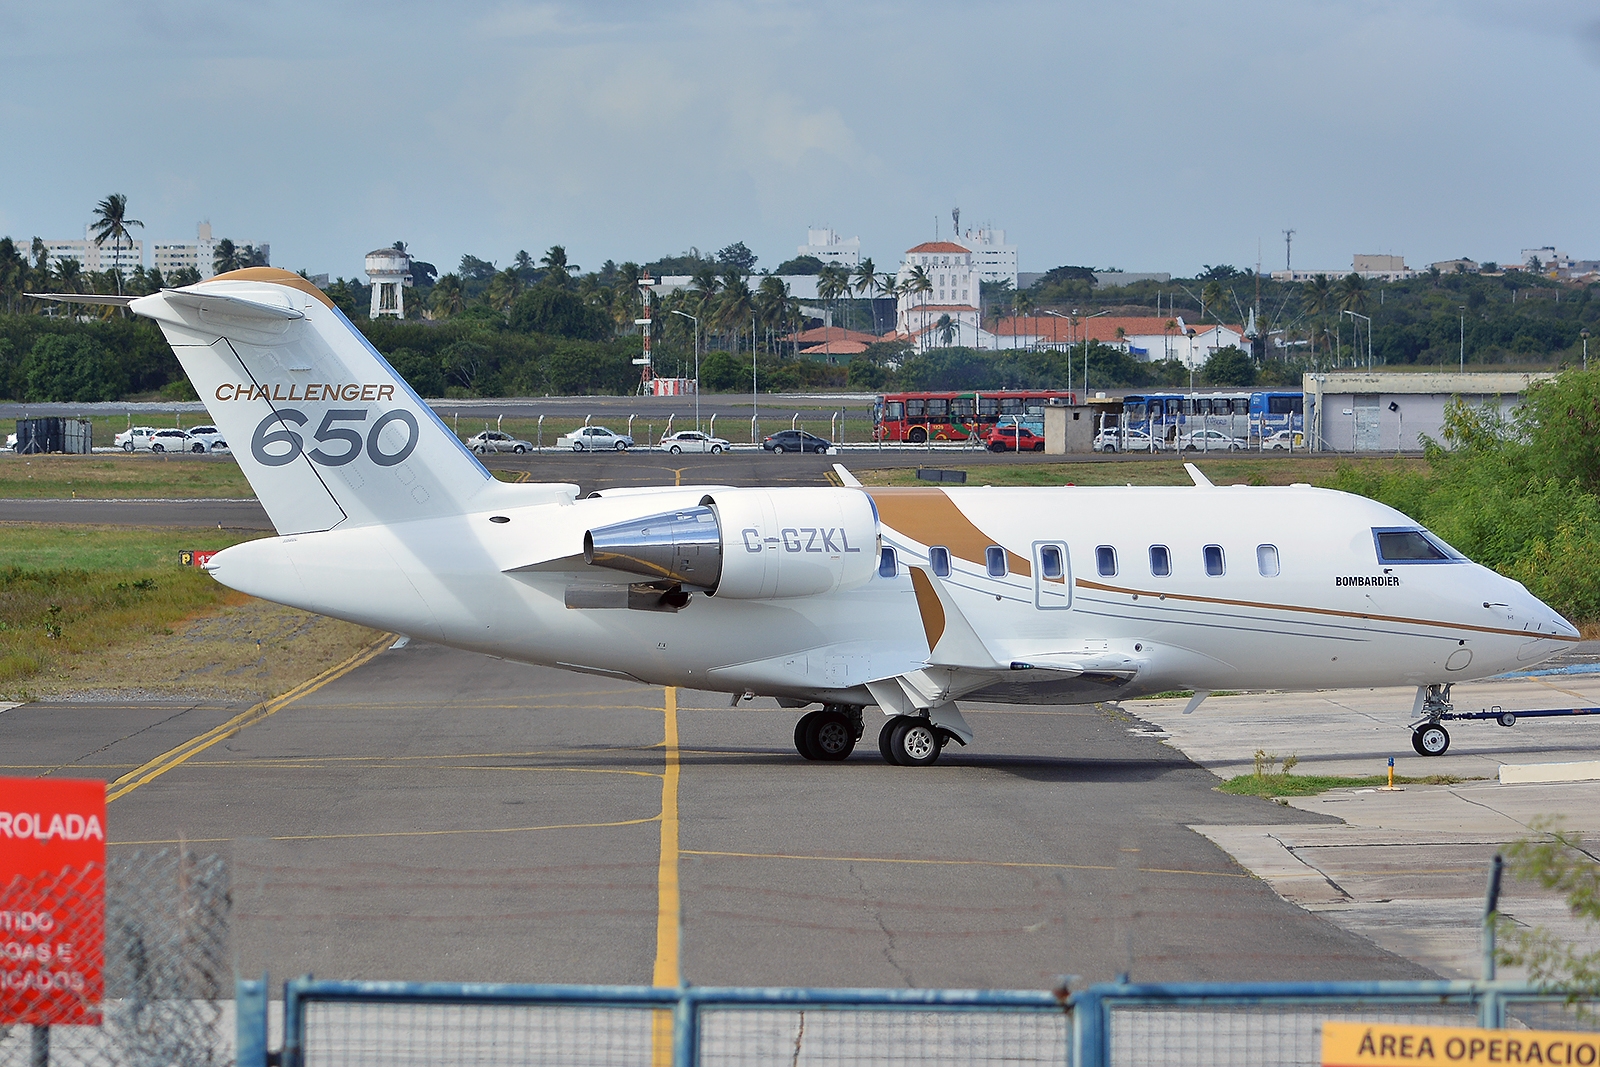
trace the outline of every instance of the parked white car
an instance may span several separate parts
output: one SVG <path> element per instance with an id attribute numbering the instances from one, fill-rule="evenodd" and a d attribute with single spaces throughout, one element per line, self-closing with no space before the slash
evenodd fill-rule
<path id="1" fill-rule="evenodd" d="M 157 432 L 155 428 L 144 426 L 134 426 L 115 435 L 114 440 L 114 445 L 128 452 L 139 450 L 150 450 L 152 435 Z"/>
<path id="2" fill-rule="evenodd" d="M 1092 447 L 1094 451 L 1104 452 L 1137 451 L 1147 452 L 1152 450 L 1151 438 L 1147 432 L 1133 428 L 1122 430 L 1113 427 L 1102 430 L 1096 437 Z M 1154 447 L 1155 451 L 1164 450 L 1164 443 L 1157 441 Z"/>
<path id="3" fill-rule="evenodd" d="M 226 443 L 223 433 L 213 425 L 202 425 L 190 428 L 187 432 L 192 439 L 200 442 L 203 446 L 205 451 L 215 451 L 219 442 L 226 448 Z"/>
<path id="4" fill-rule="evenodd" d="M 630 436 L 617 434 L 603 426 L 586 426 L 557 438 L 556 447 L 569 447 L 574 451 L 597 450 L 624 450 L 634 446 L 634 439 Z"/>
<path id="5" fill-rule="evenodd" d="M 1263 450 L 1287 450 L 1304 448 L 1303 432 L 1284 429 L 1269 435 L 1262 441 L 1261 446 Z"/>
<path id="6" fill-rule="evenodd" d="M 14 452 L 17 450 L 18 437 L 16 433 L 8 433 L 5 448 Z"/>
<path id="7" fill-rule="evenodd" d="M 468 438 L 465 443 L 470 450 L 480 455 L 495 452 L 509 452 L 520 454 L 532 451 L 534 446 L 528 441 L 517 439 L 510 435 L 498 431 L 486 430 Z"/>
<path id="8" fill-rule="evenodd" d="M 1178 447 L 1184 451 L 1238 451 L 1248 448 L 1248 441 L 1233 437 L 1215 429 L 1203 429 L 1181 435 L 1178 440 Z"/>
<path id="9" fill-rule="evenodd" d="M 180 429 L 158 429 L 149 435 L 149 449 L 154 452 L 187 452 L 202 453 L 206 451 L 206 443 L 191 437 L 188 432 Z"/>
<path id="10" fill-rule="evenodd" d="M 685 452 L 720 453 L 731 447 L 727 439 L 716 438 L 695 430 L 683 430 L 664 437 L 661 441 L 661 449 L 674 454 Z"/>

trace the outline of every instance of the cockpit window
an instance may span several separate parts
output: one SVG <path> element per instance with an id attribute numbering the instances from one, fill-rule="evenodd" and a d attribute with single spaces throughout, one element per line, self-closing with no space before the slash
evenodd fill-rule
<path id="1" fill-rule="evenodd" d="M 1464 561 L 1464 557 L 1429 532 L 1418 528 L 1375 528 L 1373 532 L 1379 561 L 1385 564 L 1447 563 Z"/>

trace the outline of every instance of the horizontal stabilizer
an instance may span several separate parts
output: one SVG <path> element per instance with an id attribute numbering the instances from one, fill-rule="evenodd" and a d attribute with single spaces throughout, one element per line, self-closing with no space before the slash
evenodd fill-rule
<path id="1" fill-rule="evenodd" d="M 32 299 L 71 303 L 125 307 L 137 297 L 130 295 L 70 294 L 29 293 L 24 295 Z"/>
<path id="2" fill-rule="evenodd" d="M 226 294 L 188 290 L 163 290 L 163 294 L 169 302 L 205 311 L 209 311 L 243 319 L 258 319 L 270 321 L 296 320 L 305 318 L 304 312 L 287 304 L 277 304 Z"/>

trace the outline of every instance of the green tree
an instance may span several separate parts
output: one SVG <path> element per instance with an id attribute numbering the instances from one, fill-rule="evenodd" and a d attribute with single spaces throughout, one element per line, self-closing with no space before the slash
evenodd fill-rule
<path id="1" fill-rule="evenodd" d="M 942 313 L 936 322 L 934 332 L 943 347 L 949 347 L 953 345 L 956 339 L 957 325 L 948 313 Z"/>
<path id="2" fill-rule="evenodd" d="M 577 294 L 545 284 L 540 284 L 519 295 L 510 308 L 508 320 L 513 329 L 523 332 L 594 341 L 604 340 L 612 334 L 612 320 L 605 310 L 587 305 Z"/>
<path id="3" fill-rule="evenodd" d="M 112 240 L 117 261 L 120 262 L 120 248 L 123 240 L 132 241 L 128 227 L 144 227 L 141 221 L 127 217 L 127 198 L 123 194 L 113 193 L 98 203 L 94 210 L 91 229 L 96 247 L 102 246 L 108 240 Z M 112 268 L 116 270 L 117 284 L 117 293 L 121 295 L 121 273 L 119 268 Z"/>
<path id="4" fill-rule="evenodd" d="M 116 400 L 126 391 L 126 376 L 114 355 L 92 337 L 82 333 L 73 335 L 48 334 L 36 340 L 23 363 L 24 399 L 32 402 L 69 401 L 91 402 Z"/>
<path id="5" fill-rule="evenodd" d="M 554 244 L 540 259 L 540 264 L 545 268 L 541 283 L 566 287 L 570 282 L 573 274 L 582 270 L 577 265 L 569 264 L 564 246 Z M 515 274 L 515 265 L 511 269 Z"/>
<path id="6" fill-rule="evenodd" d="M 485 292 L 485 298 L 489 306 L 502 314 L 508 315 L 514 303 L 523 291 L 523 284 L 514 267 L 509 267 L 494 274 Z"/>
<path id="7" fill-rule="evenodd" d="M 1201 375 L 1206 382 L 1216 385 L 1250 386 L 1255 383 L 1257 371 L 1249 355 L 1236 346 L 1227 346 L 1212 353 L 1201 369 Z"/>
<path id="8" fill-rule="evenodd" d="M 701 360 L 701 383 L 709 392 L 728 392 L 735 391 L 744 384 L 746 367 L 730 353 L 718 351 L 710 353 Z"/>
<path id="9" fill-rule="evenodd" d="M 716 253 L 716 262 L 725 269 L 729 268 L 743 275 L 752 273 L 758 258 L 746 245 L 743 241 L 738 241 L 723 248 Z"/>
<path id="10" fill-rule="evenodd" d="M 216 243 L 213 252 L 213 270 L 215 274 L 223 274 L 239 269 L 241 265 L 238 250 L 232 240 L 228 238 L 223 238 Z"/>
<path id="11" fill-rule="evenodd" d="M 431 294 L 431 307 L 436 317 L 442 319 L 450 318 L 464 310 L 466 299 L 460 276 L 453 272 L 440 277 Z"/>
<path id="12" fill-rule="evenodd" d="M 1339 281 L 1335 295 L 1340 310 L 1365 313 L 1369 304 L 1370 290 L 1365 279 L 1353 271 Z"/>

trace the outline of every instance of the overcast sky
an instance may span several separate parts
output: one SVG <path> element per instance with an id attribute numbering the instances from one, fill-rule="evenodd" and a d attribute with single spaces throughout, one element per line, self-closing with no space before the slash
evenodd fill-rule
<path id="1" fill-rule="evenodd" d="M 745 240 L 768 269 L 794 254 L 811 224 L 858 236 L 881 269 L 895 267 L 906 247 L 950 231 L 950 213 L 1005 229 L 1025 271 L 1070 264 L 1191 274 L 1207 263 L 1284 266 L 1283 229 L 1293 227 L 1296 266 L 1349 268 L 1352 252 L 1400 253 L 1412 266 L 1461 255 L 1506 262 L 1522 248 L 1551 244 L 1580 258 L 1600 258 L 1595 101 L 1600 72 L 1600 7 L 1591 0 L 1463 0 L 1268 2 L 867 2 L 368 3 L 0 2 L 0 236 L 80 237 L 95 201 L 121 191 L 146 240 L 191 238 L 200 218 L 236 241 L 270 241 L 274 265 L 355 276 L 366 251 L 403 238 L 416 256 L 452 270 L 464 252 L 499 262 L 561 242 L 584 269 Z"/>

